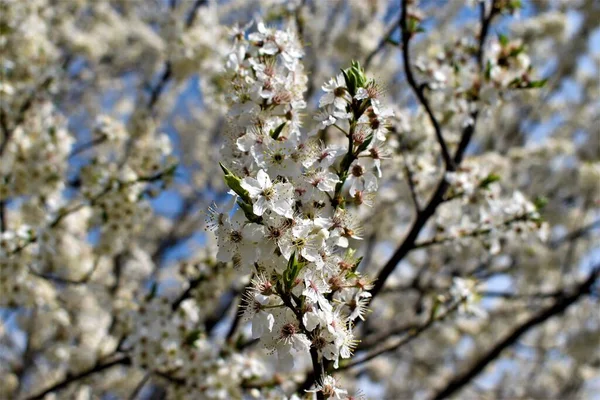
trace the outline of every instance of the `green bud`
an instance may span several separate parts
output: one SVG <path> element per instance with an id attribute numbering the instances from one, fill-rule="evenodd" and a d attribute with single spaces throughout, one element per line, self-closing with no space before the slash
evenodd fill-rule
<path id="1" fill-rule="evenodd" d="M 479 187 L 483 189 L 487 189 L 491 183 L 492 183 L 496 182 L 500 180 L 500 176 L 496 174 L 492 173 L 491 173 L 479 183 Z"/>
<path id="2" fill-rule="evenodd" d="M 281 124 L 276 128 L 277 129 L 271 131 L 270 134 L 271 137 L 275 140 L 277 140 L 282 131 L 286 124 L 286 122 L 285 122 Z"/>
<path id="3" fill-rule="evenodd" d="M 285 286 L 286 291 L 289 291 L 293 287 L 294 283 L 300 272 L 304 266 L 304 263 L 299 262 L 296 258 L 296 253 L 294 252 L 290 258 L 286 269 L 283 274 L 283 278 Z"/>
<path id="4" fill-rule="evenodd" d="M 533 203 L 538 211 L 542 210 L 548 203 L 549 201 L 547 197 L 543 196 L 539 196 L 537 197 L 536 197 Z"/>
<path id="5" fill-rule="evenodd" d="M 197 329 L 188 333 L 185 338 L 185 344 L 191 346 L 200 338 L 202 334 L 201 330 Z"/>
<path id="6" fill-rule="evenodd" d="M 507 36 L 503 34 L 499 34 L 498 37 L 498 39 L 502 47 L 508 46 L 509 40 Z"/>
<path id="7" fill-rule="evenodd" d="M 251 204 L 251 200 L 248 191 L 241 187 L 241 179 L 228 169 L 221 163 L 219 164 L 224 173 L 224 178 L 226 185 L 242 198 L 245 203 Z"/>

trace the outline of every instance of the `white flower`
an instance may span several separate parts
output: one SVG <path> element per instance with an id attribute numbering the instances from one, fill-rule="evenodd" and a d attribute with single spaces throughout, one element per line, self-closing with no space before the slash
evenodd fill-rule
<path id="1" fill-rule="evenodd" d="M 350 183 L 350 195 L 354 196 L 358 191 L 363 192 L 373 192 L 377 190 L 378 186 L 377 177 L 373 174 L 371 166 L 368 161 L 363 158 L 359 158 L 352 163 L 350 167 L 350 173 L 346 181 Z"/>
<path id="2" fill-rule="evenodd" d="M 314 228 L 311 222 L 299 222 L 292 229 L 286 233 L 279 243 L 279 247 L 284 257 L 289 260 L 293 253 L 299 254 L 307 260 L 316 264 L 319 269 L 325 264 L 320 253 L 324 246 L 326 237 L 329 234 L 324 229 L 320 229 L 317 233 L 313 233 Z"/>
<path id="3" fill-rule="evenodd" d="M 217 260 L 224 262 L 228 262 L 233 259 L 234 263 L 239 265 L 246 266 L 252 265 L 258 257 L 256 244 L 261 241 L 264 236 L 263 227 L 257 224 L 251 223 L 247 223 L 241 212 L 237 212 L 230 221 L 229 218 L 223 219 L 217 229 L 218 242 L 219 250 L 217 254 Z"/>
<path id="4" fill-rule="evenodd" d="M 461 313 L 473 315 L 477 317 L 484 317 L 487 315 L 486 311 L 477 304 L 476 305 L 477 300 L 476 289 L 477 281 L 470 279 L 466 279 L 454 276 L 450 290 L 453 301 L 460 302 L 459 309 Z"/>
<path id="5" fill-rule="evenodd" d="M 323 295 L 331 292 L 329 285 L 325 282 L 321 275 L 316 273 L 316 271 L 311 271 L 305 275 L 304 280 L 305 289 L 303 290 L 302 295 L 306 296 L 312 303 L 317 304 L 324 310 L 331 309 L 331 306 L 327 299 Z"/>
<path id="6" fill-rule="evenodd" d="M 244 313 L 243 315 L 246 320 L 252 320 L 252 335 L 253 339 L 260 338 L 266 331 L 271 332 L 274 324 L 274 316 L 270 313 L 265 311 L 264 305 L 265 306 L 269 304 L 269 297 L 253 291 L 245 292 L 243 299 L 244 305 Z"/>
<path id="7" fill-rule="evenodd" d="M 302 332 L 298 321 L 294 313 L 288 308 L 282 309 L 275 309 L 273 313 L 275 322 L 270 333 L 265 333 L 263 340 L 264 346 L 269 349 L 277 350 L 280 367 L 284 370 L 292 370 L 294 357 L 291 354 L 292 349 L 299 352 L 306 352 L 310 349 L 311 343 L 307 336 Z"/>
<path id="8" fill-rule="evenodd" d="M 325 398 L 329 399 L 331 398 L 340 399 L 348 393 L 346 390 L 339 388 L 336 379 L 329 375 L 328 375 L 323 378 L 323 383 L 318 385 L 313 389 L 305 391 L 313 393 L 323 392 Z"/>
<path id="9" fill-rule="evenodd" d="M 332 103 L 337 110 L 345 111 L 348 104 L 351 99 L 346 87 L 345 81 L 343 75 L 339 74 L 337 77 L 333 78 L 326 84 L 322 86 L 322 89 L 325 93 L 319 101 L 319 107 L 321 108 L 326 106 Z"/>
<path id="10" fill-rule="evenodd" d="M 293 186 L 288 183 L 281 183 L 273 184 L 269 176 L 264 170 L 260 170 L 257 175 L 257 179 L 249 177 L 243 179 L 241 185 L 244 189 L 248 191 L 250 196 L 253 201 L 253 211 L 255 215 L 262 216 L 266 210 L 270 210 L 285 217 L 292 218 L 293 214 L 292 205 L 293 207 Z"/>

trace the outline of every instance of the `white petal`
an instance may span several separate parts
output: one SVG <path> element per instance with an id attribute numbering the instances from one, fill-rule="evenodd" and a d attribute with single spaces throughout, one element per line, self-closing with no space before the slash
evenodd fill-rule
<path id="1" fill-rule="evenodd" d="M 255 198 L 261 194 L 262 192 L 262 188 L 257 180 L 253 178 L 249 177 L 245 178 L 241 181 L 241 187 L 248 191 L 249 193 L 251 198 Z"/>
<path id="2" fill-rule="evenodd" d="M 254 214 L 258 216 L 262 216 L 267 207 L 267 202 L 265 198 L 266 197 L 261 196 L 256 199 L 256 200 L 253 205 L 253 210 Z"/>
<path id="3" fill-rule="evenodd" d="M 268 188 L 272 186 L 272 184 L 269 176 L 264 170 L 260 170 L 257 175 L 257 180 L 259 184 L 262 189 Z"/>

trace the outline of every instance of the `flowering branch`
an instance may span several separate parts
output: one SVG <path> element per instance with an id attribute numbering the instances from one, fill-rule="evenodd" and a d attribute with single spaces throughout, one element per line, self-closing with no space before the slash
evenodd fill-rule
<path id="1" fill-rule="evenodd" d="M 379 274 L 371 291 L 373 298 L 381 291 L 387 279 L 401 260 L 414 248 L 414 244 L 422 229 L 431 216 L 433 216 L 438 206 L 444 201 L 444 196 L 450 184 L 443 178 L 438 185 L 430 200 L 422 211 L 416 215 L 417 217 L 405 239 L 382 269 Z M 463 131 L 460 142 L 454 155 L 452 163 L 445 165 L 450 166 L 460 165 L 467 147 L 474 133 L 478 114 L 477 110 L 472 113 L 472 123 L 466 126 Z M 478 52 L 482 60 L 484 52 L 485 36 L 489 29 L 487 26 L 491 23 L 493 15 L 485 19 L 484 24 L 481 29 L 480 40 L 480 49 Z M 407 33 L 407 1 L 402 2 L 402 11 L 403 19 L 401 17 L 402 31 Z M 408 53 L 404 52 L 405 68 L 407 75 L 410 68 Z M 403 43 L 408 44 L 410 37 L 403 34 Z M 417 93 L 421 93 L 413 78 L 413 89 L 417 87 Z M 441 132 L 436 129 L 436 133 L 439 140 Z"/>

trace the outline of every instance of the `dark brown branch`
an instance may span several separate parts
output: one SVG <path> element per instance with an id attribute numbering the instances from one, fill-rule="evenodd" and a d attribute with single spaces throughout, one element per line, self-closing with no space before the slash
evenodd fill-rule
<path id="1" fill-rule="evenodd" d="M 386 346 L 372 352 L 360 359 L 340 366 L 339 371 L 357 366 L 367 362 L 383 354 L 394 351 L 415 339 L 431 327 L 437 322 L 443 320 L 455 311 L 463 303 L 464 299 L 460 299 L 454 303 L 441 313 L 438 316 L 432 315 L 423 323 L 414 329 L 410 330 L 408 334 L 395 343 Z"/>
<path id="2" fill-rule="evenodd" d="M 31 397 L 27 398 L 27 400 L 42 400 L 47 394 L 64 389 L 71 384 L 117 365 L 130 365 L 131 361 L 128 356 L 122 356 L 114 360 L 105 363 L 99 364 L 83 372 L 68 376 L 60 382 Z"/>
<path id="3" fill-rule="evenodd" d="M 400 22 L 400 26 L 402 35 L 402 53 L 403 65 L 408 83 L 413 90 L 419 101 L 425 109 L 434 128 L 437 139 L 439 143 L 447 170 L 451 171 L 455 170 L 455 165 L 443 136 L 441 127 L 430 106 L 429 102 L 424 94 L 424 85 L 417 83 L 413 75 L 410 57 L 410 40 L 412 37 L 412 32 L 409 31 L 408 24 L 408 0 L 402 1 L 402 8 Z"/>
<path id="4" fill-rule="evenodd" d="M 157 103 L 159 98 L 170 79 L 172 74 L 172 70 L 171 63 L 167 61 L 164 68 L 163 73 L 157 85 L 153 89 L 150 94 L 149 100 L 147 106 L 148 110 L 153 111 Z"/>
<path id="5" fill-rule="evenodd" d="M 431 216 L 433 216 L 437 208 L 444 200 L 444 196 L 449 186 L 445 179 L 442 179 L 439 184 L 427 205 L 418 215 L 409 232 L 403 242 L 382 269 L 378 276 L 373 289 L 371 291 L 373 298 L 381 291 L 387 279 L 394 270 L 396 266 L 414 247 L 415 242 L 422 229 Z M 475 130 L 478 115 L 478 111 L 474 111 L 471 115 L 473 120 L 472 124 L 468 125 L 463 131 L 460 142 L 453 158 L 453 165 L 460 165 Z M 487 19 L 482 13 L 482 24 L 480 36 L 480 45 L 481 49 L 478 52 L 479 59 L 483 61 L 485 38 L 494 15 L 493 11 Z M 401 18 L 403 27 L 402 32 L 406 32 L 406 9 L 407 5 L 405 0 L 402 5 L 404 18 Z M 405 63 L 408 63 L 408 52 L 404 51 Z M 408 38 L 403 33 L 403 41 L 408 42 Z M 409 69 L 407 69 L 407 77 Z"/>
<path id="6" fill-rule="evenodd" d="M 5 211 L 6 203 L 4 200 L 0 200 L 0 233 L 4 232 L 6 229 L 7 224 L 6 221 L 6 213 Z"/>
<path id="7" fill-rule="evenodd" d="M 571 232 L 560 238 L 556 240 L 551 241 L 549 244 L 550 247 L 554 248 L 588 235 L 590 231 L 595 229 L 600 228 L 600 220 L 597 220 L 589 224 Z"/>
<path id="8" fill-rule="evenodd" d="M 176 311 L 179 307 L 183 301 L 190 297 L 192 292 L 199 284 L 205 280 L 205 276 L 201 276 L 197 278 L 192 280 L 191 280 L 188 287 L 174 302 L 171 307 L 172 307 L 172 311 Z"/>
<path id="9" fill-rule="evenodd" d="M 135 388 L 134 390 L 129 397 L 129 400 L 135 400 L 141 392 L 143 388 L 148 381 L 150 379 L 151 375 L 150 373 L 146 373 Z"/>
<path id="10" fill-rule="evenodd" d="M 186 23 L 185 24 L 186 28 L 190 28 L 193 24 L 194 23 L 198 13 L 199 8 L 208 2 L 206 1 L 208 0 L 196 0 L 191 10 L 186 19 Z"/>
<path id="11" fill-rule="evenodd" d="M 514 344 L 522 335 L 551 318 L 561 314 L 569 307 L 578 301 L 584 296 L 589 294 L 600 273 L 600 265 L 596 265 L 592 270 L 589 277 L 582 283 L 570 294 L 559 298 L 553 305 L 542 310 L 517 327 L 503 339 L 501 340 L 486 353 L 478 359 L 466 370 L 455 377 L 448 382 L 445 387 L 438 391 L 432 398 L 434 400 L 440 400 L 448 397 L 455 393 L 470 382 L 483 371 L 486 366 L 498 358 L 503 351 Z"/>
<path id="12" fill-rule="evenodd" d="M 73 148 L 70 153 L 68 157 L 69 159 L 74 157 L 81 153 L 86 151 L 106 141 L 106 137 L 99 137 L 101 138 L 96 138 L 91 140 L 87 142 L 85 142 Z"/>

